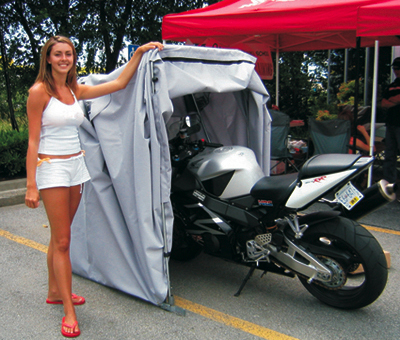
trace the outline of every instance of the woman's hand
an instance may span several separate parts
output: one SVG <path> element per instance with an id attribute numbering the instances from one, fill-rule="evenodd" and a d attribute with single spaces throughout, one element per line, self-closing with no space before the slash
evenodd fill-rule
<path id="1" fill-rule="evenodd" d="M 39 207 L 39 202 L 40 198 L 38 189 L 36 188 L 28 188 L 26 194 L 25 198 L 25 202 L 26 206 L 33 209 Z"/>
<path id="2" fill-rule="evenodd" d="M 362 149 L 366 151 L 369 151 L 370 140 L 370 136 L 366 129 L 364 125 L 358 125 L 357 128 L 357 130 L 361 132 L 363 135 L 367 143 L 367 144 L 364 143 L 358 139 L 356 139 L 356 145 Z M 373 151 L 376 152 L 376 148 L 374 144 L 374 146 Z"/>
<path id="3" fill-rule="evenodd" d="M 365 128 L 364 125 L 357 125 L 357 130 L 361 132 L 362 133 L 368 133 Z"/>
<path id="4" fill-rule="evenodd" d="M 163 44 L 162 44 L 159 42 L 150 42 L 148 43 L 143 45 L 139 47 L 135 53 L 138 52 L 143 54 L 144 53 L 152 49 L 158 48 L 161 51 L 163 48 Z"/>

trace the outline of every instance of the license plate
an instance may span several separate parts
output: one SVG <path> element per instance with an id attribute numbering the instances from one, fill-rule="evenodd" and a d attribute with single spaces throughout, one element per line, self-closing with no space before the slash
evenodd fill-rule
<path id="1" fill-rule="evenodd" d="M 337 201 L 341 203 L 346 209 L 350 210 L 364 197 L 362 193 L 357 190 L 351 183 L 352 182 L 348 182 L 345 186 L 340 189 L 335 195 Z"/>

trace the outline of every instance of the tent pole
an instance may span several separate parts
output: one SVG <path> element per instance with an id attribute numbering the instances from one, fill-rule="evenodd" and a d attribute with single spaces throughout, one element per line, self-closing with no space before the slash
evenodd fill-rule
<path id="1" fill-rule="evenodd" d="M 394 60 L 395 56 L 395 46 L 392 46 L 391 51 L 391 61 Z M 391 78 L 390 82 L 393 82 L 395 80 L 395 76 L 394 72 L 390 72 L 391 74 Z"/>
<path id="2" fill-rule="evenodd" d="M 345 49 L 344 60 L 344 83 L 347 83 L 348 79 L 348 49 Z"/>
<path id="3" fill-rule="evenodd" d="M 167 296 L 164 302 L 159 305 L 162 309 L 184 316 L 187 314 L 184 308 L 179 307 L 174 304 L 174 298 L 171 291 L 169 267 L 170 252 L 168 252 L 168 244 L 166 227 L 165 208 L 165 204 L 166 203 L 162 202 L 161 210 L 162 216 L 162 228 L 164 245 L 164 249 L 163 253 L 164 257 L 164 264 L 167 278 L 168 288 Z M 153 62 L 150 63 L 151 77 L 152 93 L 155 93 L 154 83 L 158 80 L 155 76 L 154 71 L 154 67 Z"/>
<path id="4" fill-rule="evenodd" d="M 195 97 L 194 94 L 191 94 L 193 101 L 193 102 L 195 105 L 197 113 L 197 115 L 200 121 L 201 127 L 205 135 L 207 141 L 210 142 L 211 142 L 211 140 L 209 136 L 206 128 L 201 117 L 200 110 L 199 108 Z"/>
<path id="5" fill-rule="evenodd" d="M 275 102 L 277 107 L 279 108 L 279 50 L 277 47 L 276 54 L 276 100 Z"/>
<path id="6" fill-rule="evenodd" d="M 328 77 L 327 94 L 327 105 L 331 104 L 330 103 L 330 91 L 331 83 L 330 85 L 331 73 L 331 50 L 328 50 Z"/>
<path id="7" fill-rule="evenodd" d="M 365 52 L 365 62 L 364 81 L 364 106 L 367 106 L 368 102 L 369 95 L 369 91 L 368 80 L 370 76 L 369 73 L 370 55 L 370 47 L 366 47 Z"/>
<path id="8" fill-rule="evenodd" d="M 374 156 L 374 152 L 375 128 L 377 97 L 378 70 L 379 50 L 379 41 L 375 41 L 374 67 L 373 80 L 373 92 L 371 108 L 370 139 L 370 156 Z M 369 188 L 372 184 L 373 168 L 373 164 L 369 169 L 368 174 L 368 186 Z"/>
<path id="9" fill-rule="evenodd" d="M 360 45 L 361 41 L 360 37 L 357 37 L 356 46 L 356 74 L 355 85 L 354 106 L 354 110 L 353 129 L 352 133 L 353 137 L 353 143 L 352 150 L 355 155 L 356 152 L 356 147 L 357 125 L 358 114 L 359 94 L 359 85 L 360 63 Z"/>
<path id="10" fill-rule="evenodd" d="M 163 201 L 162 206 L 162 225 L 163 229 L 164 247 L 164 261 L 165 267 L 168 283 L 168 294 L 165 301 L 159 306 L 163 309 L 184 316 L 186 315 L 186 310 L 182 308 L 175 305 L 174 298 L 171 292 L 170 277 L 169 270 L 169 266 L 170 252 L 167 251 L 168 247 L 167 240 L 166 226 L 165 211 L 165 204 Z"/>

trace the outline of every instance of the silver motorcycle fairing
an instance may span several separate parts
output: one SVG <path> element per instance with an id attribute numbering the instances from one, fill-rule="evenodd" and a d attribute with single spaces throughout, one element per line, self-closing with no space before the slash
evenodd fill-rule
<path id="1" fill-rule="evenodd" d="M 192 158 L 188 165 L 188 169 L 199 177 L 201 181 L 206 181 L 220 176 L 233 171 L 235 172 L 220 196 L 221 199 L 227 199 L 249 194 L 250 190 L 258 180 L 265 176 L 256 159 L 254 152 L 248 148 L 240 146 L 225 146 L 218 148 L 209 148 Z"/>
<path id="2" fill-rule="evenodd" d="M 314 177 L 301 180 L 299 184 L 295 188 L 288 200 L 285 206 L 292 209 L 300 209 L 306 206 L 328 191 L 353 174 L 359 169 L 353 167 L 352 169 L 337 173 Z"/>
<path id="3" fill-rule="evenodd" d="M 359 157 L 349 169 L 337 172 L 330 173 L 328 165 L 324 172 L 321 172 L 316 176 L 305 178 L 301 178 L 301 181 L 297 185 L 295 189 L 290 196 L 286 204 L 286 207 L 294 209 L 301 209 L 308 205 L 322 195 L 342 182 L 349 180 L 360 171 L 371 165 L 374 159 L 373 157 Z M 321 159 L 329 157 L 329 155 L 323 155 L 315 160 L 320 161 Z M 308 172 L 302 169 L 299 176 L 301 176 Z M 310 165 L 314 164 L 313 159 L 310 159 Z M 350 157 L 352 155 L 345 155 Z"/>

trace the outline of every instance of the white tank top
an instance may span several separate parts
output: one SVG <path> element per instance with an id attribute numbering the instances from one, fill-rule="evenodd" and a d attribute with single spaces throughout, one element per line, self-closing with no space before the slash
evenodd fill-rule
<path id="1" fill-rule="evenodd" d="M 53 155 L 67 155 L 77 153 L 81 150 L 80 142 L 78 132 L 78 128 L 84 120 L 84 114 L 73 92 L 71 91 L 75 101 L 72 105 L 65 104 L 52 96 L 42 115 L 42 122 L 39 148 L 38 153 Z"/>

